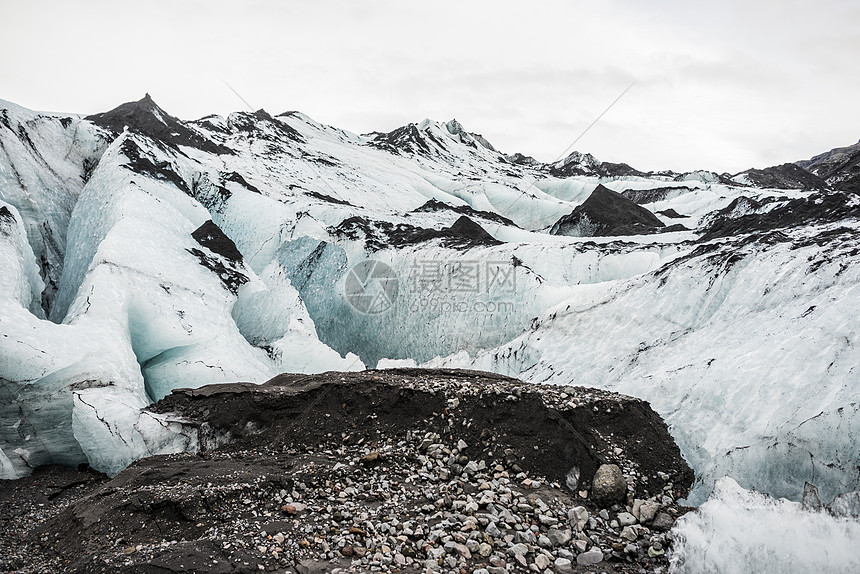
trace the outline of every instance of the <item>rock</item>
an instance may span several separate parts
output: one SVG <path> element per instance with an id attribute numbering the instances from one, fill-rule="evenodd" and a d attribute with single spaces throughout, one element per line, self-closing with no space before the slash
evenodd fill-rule
<path id="1" fill-rule="evenodd" d="M 667 513 L 663 512 L 659 512 L 654 518 L 650 525 L 654 530 L 663 531 L 667 531 L 671 529 L 674 523 L 674 519 Z"/>
<path id="2" fill-rule="evenodd" d="M 547 536 L 552 545 L 556 547 L 560 546 L 564 546 L 568 544 L 572 538 L 572 534 L 571 530 L 567 529 L 561 530 L 552 528 L 548 531 Z"/>
<path id="3" fill-rule="evenodd" d="M 804 487 L 802 502 L 803 507 L 809 510 L 819 510 L 823 507 L 819 492 L 817 487 L 809 482 L 805 482 Z"/>
<path id="4" fill-rule="evenodd" d="M 477 552 L 481 557 L 485 558 L 489 557 L 492 553 L 493 549 L 491 545 L 485 542 L 479 545 Z"/>
<path id="5" fill-rule="evenodd" d="M 664 223 L 646 208 L 638 205 L 626 197 L 599 184 L 587 199 L 569 214 L 562 217 L 552 226 L 550 234 L 555 235 L 586 236 L 610 236 L 652 233 L 658 232 L 665 227 Z"/>
<path id="6" fill-rule="evenodd" d="M 637 530 L 633 527 L 629 525 L 624 527 L 620 535 L 621 538 L 631 542 L 635 541 L 638 537 Z"/>
<path id="7" fill-rule="evenodd" d="M 652 521 L 661 507 L 659 503 L 652 501 L 643 501 L 639 509 L 639 521 L 642 523 L 646 523 Z"/>
<path id="8" fill-rule="evenodd" d="M 493 537 L 497 537 L 501 536 L 501 532 L 498 528 L 495 522 L 490 522 L 485 529 L 485 532 L 489 535 Z"/>
<path id="9" fill-rule="evenodd" d="M 453 546 L 456 553 L 460 556 L 468 560 L 471 559 L 471 553 L 466 545 L 457 543 L 456 542 Z"/>
<path id="10" fill-rule="evenodd" d="M 508 553 L 514 556 L 526 555 L 529 551 L 527 544 L 519 543 L 514 545 L 508 549 Z"/>
<path id="11" fill-rule="evenodd" d="M 665 552 L 660 545 L 653 545 L 648 547 L 648 555 L 651 559 L 665 554 Z"/>
<path id="12" fill-rule="evenodd" d="M 462 452 L 464 450 L 468 447 L 468 445 L 464 440 L 460 439 L 457 444 L 456 446 L 457 446 L 458 451 Z"/>
<path id="13" fill-rule="evenodd" d="M 594 476 L 592 483 L 591 493 L 592 499 L 598 506 L 604 507 L 608 507 L 616 503 L 622 503 L 626 499 L 627 491 L 627 484 L 623 476 L 621 468 L 617 465 L 611 464 L 604 464 L 599 467 Z"/>
<path id="14" fill-rule="evenodd" d="M 582 531 L 589 519 L 589 514 L 587 509 L 581 506 L 578 506 L 571 509 L 568 513 L 568 518 L 571 525 L 574 528 L 578 531 Z"/>
<path id="15" fill-rule="evenodd" d="M 577 556 L 577 564 L 582 565 L 592 565 L 597 564 L 603 561 L 604 556 L 601 550 L 597 548 L 592 548 L 592 549 L 582 553 Z"/>
<path id="16" fill-rule="evenodd" d="M 546 569 L 552 564 L 551 560 L 543 554 L 537 554 L 535 557 L 534 563 L 541 571 Z"/>
<path id="17" fill-rule="evenodd" d="M 380 461 L 380 453 L 376 451 L 372 451 L 361 458 L 361 463 L 367 466 L 372 466 L 377 464 L 382 461 Z"/>
<path id="18" fill-rule="evenodd" d="M 569 574 L 573 572 L 573 568 L 571 560 L 562 557 L 556 559 L 554 563 L 554 567 L 557 572 L 561 574 Z"/>
<path id="19" fill-rule="evenodd" d="M 625 512 L 620 512 L 616 518 L 620 526 L 623 527 L 631 525 L 637 522 L 636 518 L 632 514 Z"/>

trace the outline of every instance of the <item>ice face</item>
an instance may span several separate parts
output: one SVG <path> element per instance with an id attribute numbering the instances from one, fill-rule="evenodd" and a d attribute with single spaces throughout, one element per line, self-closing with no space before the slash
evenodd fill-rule
<path id="1" fill-rule="evenodd" d="M 193 387 L 215 382 L 243 381 L 262 382 L 284 370 L 302 371 L 364 368 L 357 356 L 342 357 L 320 342 L 298 294 L 282 277 L 259 278 L 239 260 L 231 260 L 210 239 L 195 234 L 211 215 L 190 193 L 189 185 L 205 166 L 193 167 L 191 159 L 154 144 L 138 134 L 124 133 L 111 144 L 76 199 L 68 225 L 68 248 L 59 294 L 51 307 L 54 323 L 41 318 L 41 281 L 25 223 L 44 217 L 39 211 L 22 214 L 12 203 L 0 202 L 0 262 L 4 267 L 0 305 L 0 441 L 2 479 L 20 476 L 36 465 L 52 463 L 75 465 L 86 461 L 98 470 L 114 474 L 142 455 L 195 449 L 194 437 L 186 435 L 174 421 L 142 412 L 142 408 L 178 387 Z M 262 341 L 248 324 L 262 325 L 272 315 L 278 318 L 277 328 Z M 269 304 L 240 306 L 234 319 L 234 306 L 246 294 Z M 135 162 L 155 172 L 140 171 Z"/>
<path id="2" fill-rule="evenodd" d="M 697 574 L 701 573 L 740 574 L 755 572 L 770 574 L 821 572 L 849 574 L 860 570 L 860 554 L 856 542 L 860 537 L 860 522 L 834 516 L 825 511 L 805 510 L 800 503 L 771 497 L 741 488 L 733 479 L 724 478 L 717 481 L 711 497 L 694 512 L 685 515 L 678 520 L 672 532 L 675 542 L 670 558 L 671 574 Z"/>
<path id="3" fill-rule="evenodd" d="M 669 263 L 656 272 L 626 280 L 588 286 L 544 314 L 526 333 L 509 343 L 469 357 L 458 355 L 429 364 L 486 369 L 532 380 L 601 387 L 644 398 L 664 417 L 685 456 L 698 475 L 690 501 L 698 504 L 707 497 L 714 480 L 727 474 L 738 479 L 743 486 L 798 500 L 804 481 L 817 483 L 826 497 L 860 487 L 855 465 L 860 456 L 857 397 L 860 381 L 856 376 L 857 332 L 852 311 L 860 302 L 856 287 L 860 274 L 856 259 L 835 255 L 852 251 L 851 231 L 837 227 L 793 231 L 791 240 L 772 244 L 731 242 L 698 251 Z"/>
<path id="4" fill-rule="evenodd" d="M 301 295 L 323 341 L 342 353 L 354 351 L 368 364 L 375 364 L 380 358 L 426 361 L 438 356 L 464 351 L 474 353 L 512 339 L 529 327 L 534 317 L 576 293 L 579 286 L 631 277 L 656 268 L 663 259 L 678 255 L 677 247 L 653 247 L 603 250 L 572 245 L 529 245 L 481 247 L 466 250 L 449 248 L 436 244 L 403 249 L 388 249 L 372 253 L 357 251 L 350 257 L 343 247 L 310 238 L 301 238 L 284 244 L 279 252 L 278 264 Z M 390 267 L 398 287 L 396 295 L 383 312 L 375 313 L 362 309 L 346 296 L 345 283 L 350 268 L 366 261 L 378 261 Z"/>
<path id="5" fill-rule="evenodd" d="M 35 256 L 44 285 L 44 302 L 41 293 L 38 302 L 45 310 L 50 310 L 62 272 L 66 243 L 66 235 L 72 210 L 80 192 L 108 143 L 101 130 L 73 115 L 39 114 L 7 102 L 0 102 L 0 200 L 16 209 L 24 226 L 30 249 Z"/>

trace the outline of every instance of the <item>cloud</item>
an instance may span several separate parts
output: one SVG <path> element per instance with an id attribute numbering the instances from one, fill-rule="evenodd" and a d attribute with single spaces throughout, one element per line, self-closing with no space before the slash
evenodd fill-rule
<path id="1" fill-rule="evenodd" d="M 860 47 L 860 7 L 854 0 L 756 0 L 707 3 L 672 0 L 539 1 L 534 3 L 441 0 L 431 3 L 354 0 L 321 0 L 314 2 L 199 0 L 126 4 L 100 0 L 18 2 L 4 10 L 5 32 L 0 38 L 0 96 L 29 107 L 94 113 L 150 92 L 170 112 L 188 119 L 245 107 L 223 83 L 225 79 L 255 106 L 277 111 L 299 109 L 321 121 L 354 131 L 388 130 L 413 120 L 459 118 L 469 130 L 480 132 L 501 149 L 553 160 L 635 77 L 639 82 L 576 146 L 610 161 L 624 161 L 642 169 L 711 169 L 733 171 L 806 157 L 858 139 L 860 78 L 853 70 Z"/>

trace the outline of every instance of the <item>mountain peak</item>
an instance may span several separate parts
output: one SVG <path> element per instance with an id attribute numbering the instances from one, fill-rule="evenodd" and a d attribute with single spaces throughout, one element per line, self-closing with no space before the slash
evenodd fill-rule
<path id="1" fill-rule="evenodd" d="M 170 144 L 197 148 L 214 153 L 232 153 L 230 150 L 205 138 L 159 107 L 147 92 L 143 98 L 137 101 L 124 103 L 109 111 L 88 116 L 85 119 L 117 135 L 127 130 L 143 134 Z"/>

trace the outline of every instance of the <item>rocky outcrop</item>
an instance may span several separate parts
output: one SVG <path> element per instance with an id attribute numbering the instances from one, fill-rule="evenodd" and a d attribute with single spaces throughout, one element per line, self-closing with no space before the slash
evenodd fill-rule
<path id="1" fill-rule="evenodd" d="M 849 191 L 860 192 L 860 141 L 854 145 L 832 149 L 828 152 L 817 155 L 810 159 L 796 162 L 797 165 L 825 180 L 834 188 Z"/>
<path id="2" fill-rule="evenodd" d="M 199 432 L 200 452 L 141 459 L 112 480 L 80 477 L 73 497 L 59 497 L 43 527 L 31 517 L 38 507 L 16 506 L 16 516 L 3 516 L 7 526 L 20 527 L 23 538 L 0 538 L 9 549 L 6 567 L 36 565 L 84 572 L 251 571 L 324 572 L 352 566 L 355 571 L 398 571 L 416 566 L 518 571 L 603 562 L 608 571 L 664 566 L 663 549 L 669 542 L 663 532 L 683 510 L 673 502 L 687 493 L 693 477 L 659 417 L 641 400 L 594 389 L 532 385 L 485 372 L 412 370 L 281 376 L 263 385 L 229 384 L 177 391 L 151 408 Z M 598 509 L 593 494 L 603 464 L 613 466 L 616 491 L 612 503 Z M 35 488 L 45 475 L 39 473 L 22 481 Z M 654 524 L 657 512 L 665 514 L 664 524 Z"/>
<path id="3" fill-rule="evenodd" d="M 734 176 L 733 181 L 740 183 L 745 183 L 762 188 L 812 190 L 823 190 L 828 188 L 827 182 L 810 172 L 795 164 L 787 163 L 778 166 L 774 166 L 762 169 L 751 169 Z"/>
<path id="4" fill-rule="evenodd" d="M 122 133 L 125 129 L 144 134 L 173 146 L 181 145 L 200 149 L 211 153 L 224 154 L 232 154 L 231 150 L 208 139 L 179 120 L 162 110 L 147 93 L 140 101 L 125 103 L 107 112 L 96 114 L 86 117 L 86 119 L 116 135 Z"/>
<path id="5" fill-rule="evenodd" d="M 568 215 L 562 217 L 551 227 L 551 234 L 556 235 L 585 236 L 614 236 L 647 234 L 668 231 L 664 223 L 650 211 L 624 196 L 599 184 L 585 202 L 578 206 Z"/>

